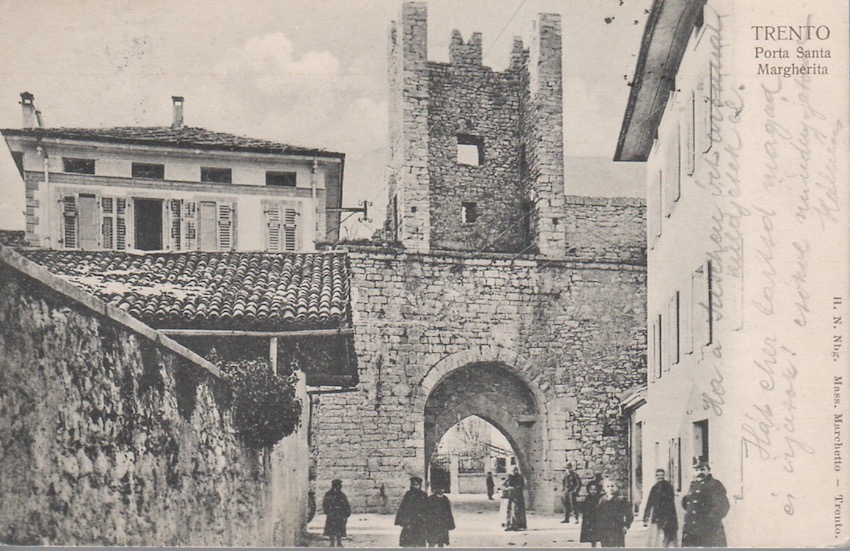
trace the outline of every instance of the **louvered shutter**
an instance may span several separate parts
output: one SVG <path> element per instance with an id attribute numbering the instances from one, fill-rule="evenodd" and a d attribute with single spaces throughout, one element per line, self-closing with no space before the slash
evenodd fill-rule
<path id="1" fill-rule="evenodd" d="M 127 250 L 127 242 L 126 238 L 127 234 L 127 225 L 126 221 L 128 202 L 127 198 L 116 198 L 115 202 L 116 218 L 116 235 L 115 248 L 118 250 Z"/>
<path id="2" fill-rule="evenodd" d="M 284 205 L 283 211 L 284 215 L 284 249 L 287 251 L 294 251 L 298 250 L 299 246 L 297 217 L 298 213 L 294 207 L 289 205 Z"/>
<path id="3" fill-rule="evenodd" d="M 101 197 L 100 203 L 101 211 L 101 233 L 102 237 L 101 244 L 101 248 L 109 250 L 115 248 L 115 198 L 111 197 Z"/>
<path id="4" fill-rule="evenodd" d="M 72 195 L 62 197 L 62 242 L 64 248 L 78 248 L 77 229 L 77 209 L 76 196 Z"/>
<path id="5" fill-rule="evenodd" d="M 695 173 L 695 107 L 696 97 L 694 92 L 691 92 L 690 97 L 688 98 L 682 123 L 680 126 L 682 165 L 683 170 L 686 175 L 691 176 Z"/>
<path id="6" fill-rule="evenodd" d="M 174 251 L 181 251 L 182 235 L 183 231 L 182 226 L 182 217 L 183 201 L 178 199 L 172 199 L 169 204 L 170 220 L 170 231 L 171 249 Z"/>
<path id="7" fill-rule="evenodd" d="M 267 240 L 267 249 L 271 252 L 280 252 L 282 249 L 281 205 L 278 203 L 264 203 L 264 213 L 267 230 L 266 234 Z"/>
<path id="8" fill-rule="evenodd" d="M 183 201 L 183 220 L 184 250 L 193 250 L 197 249 L 197 203 L 190 201 Z"/>
<path id="9" fill-rule="evenodd" d="M 234 209 L 232 203 L 218 203 L 218 250 L 225 251 L 233 250 L 233 233 Z"/>

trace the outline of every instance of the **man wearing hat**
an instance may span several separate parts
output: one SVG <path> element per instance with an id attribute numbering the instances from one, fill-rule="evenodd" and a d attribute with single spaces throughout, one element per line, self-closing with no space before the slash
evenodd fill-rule
<path id="1" fill-rule="evenodd" d="M 399 543 L 400 547 L 425 547 L 426 541 L 426 533 L 425 526 L 427 515 L 427 495 L 422 489 L 422 478 L 415 476 L 410 478 L 410 488 L 404 495 L 395 519 L 395 525 L 402 526 Z"/>
<path id="2" fill-rule="evenodd" d="M 569 523 L 571 513 L 575 518 L 575 522 L 579 524 L 579 515 L 577 497 L 582 484 L 580 477 L 573 469 L 573 464 L 569 462 L 566 464 L 567 470 L 562 482 L 562 501 L 564 508 L 564 519 L 561 523 Z"/>
<path id="3" fill-rule="evenodd" d="M 709 464 L 703 457 L 693 459 L 694 478 L 691 482 L 688 493 L 683 497 L 682 504 L 685 510 L 682 543 L 682 547 L 726 547 L 727 543 L 722 520 L 728 512 L 730 507 L 723 484 L 712 477 Z"/>
<path id="4" fill-rule="evenodd" d="M 324 531 L 324 535 L 329 537 L 330 541 L 330 547 L 338 546 L 342 548 L 342 543 L 341 539 L 346 536 L 347 521 L 351 513 L 350 507 L 346 496 L 342 491 L 342 481 L 335 478 L 332 482 L 331 488 L 324 496 L 322 507 L 326 517 L 326 521 Z"/>

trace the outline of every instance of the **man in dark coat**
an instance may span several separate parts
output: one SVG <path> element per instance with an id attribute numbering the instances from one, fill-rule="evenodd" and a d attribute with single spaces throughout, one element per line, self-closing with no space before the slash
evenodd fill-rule
<path id="1" fill-rule="evenodd" d="M 455 529 L 455 524 L 452 513 L 449 499 L 445 496 L 441 487 L 437 487 L 432 494 L 427 499 L 426 504 L 427 510 L 426 539 L 429 547 L 443 547 L 449 544 L 449 531 Z"/>
<path id="2" fill-rule="evenodd" d="M 324 529 L 324 535 L 330 537 L 330 547 L 338 546 L 342 547 L 341 538 L 346 536 L 347 522 L 351 512 L 347 498 L 342 491 L 342 481 L 336 478 L 332 483 L 331 489 L 324 495 L 322 506 L 326 517 L 326 521 Z"/>
<path id="3" fill-rule="evenodd" d="M 579 475 L 573 469 L 572 463 L 566 463 L 567 470 L 562 482 L 562 501 L 564 508 L 564 519 L 561 523 L 568 523 L 570 518 L 571 514 L 575 517 L 575 522 L 579 524 L 579 514 L 577 498 L 582 484 Z"/>
<path id="4" fill-rule="evenodd" d="M 495 491 L 495 483 L 492 474 L 492 472 L 488 472 L 486 479 L 486 485 L 487 495 L 489 500 L 493 500 L 493 496 Z"/>
<path id="5" fill-rule="evenodd" d="M 643 522 L 646 527 L 651 521 L 652 525 L 649 531 L 649 537 L 646 547 L 668 547 L 675 546 L 678 529 L 678 522 L 675 503 L 675 496 L 673 486 L 665 478 L 665 469 L 656 469 L 656 483 L 650 491 L 644 511 Z"/>
<path id="6" fill-rule="evenodd" d="M 596 509 L 595 530 L 595 536 L 600 542 L 602 547 L 625 547 L 625 535 L 633 520 L 632 506 L 619 496 L 616 481 L 610 478 L 605 478 L 602 484 L 604 495 L 600 500 Z"/>
<path id="7" fill-rule="evenodd" d="M 427 494 L 421 488 L 423 479 L 419 477 L 410 477 L 410 488 L 403 497 L 395 518 L 395 525 L 402 526 L 399 543 L 400 547 L 425 547 L 426 539 Z"/>
<path id="8" fill-rule="evenodd" d="M 694 470 L 695 476 L 690 485 L 688 493 L 683 497 L 682 505 L 685 510 L 682 540 L 682 547 L 726 547 L 727 543 L 722 520 L 729 511 L 730 506 L 724 485 L 712 477 L 708 462 L 701 458 L 694 461 Z"/>

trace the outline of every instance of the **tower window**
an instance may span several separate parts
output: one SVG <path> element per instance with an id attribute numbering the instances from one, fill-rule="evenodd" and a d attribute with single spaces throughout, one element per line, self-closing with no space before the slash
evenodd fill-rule
<path id="1" fill-rule="evenodd" d="M 457 134 L 457 163 L 462 165 L 475 166 L 480 166 L 484 164 L 484 141 L 482 137 L 466 134 Z"/>
<path id="2" fill-rule="evenodd" d="M 478 215 L 476 202 L 463 202 L 461 212 L 461 219 L 462 223 L 466 224 L 470 224 L 476 222 Z"/>

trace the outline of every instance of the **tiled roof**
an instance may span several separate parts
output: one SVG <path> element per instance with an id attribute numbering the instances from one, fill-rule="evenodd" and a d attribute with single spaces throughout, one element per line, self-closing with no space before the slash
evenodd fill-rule
<path id="1" fill-rule="evenodd" d="M 350 327 L 349 288 L 349 270 L 346 253 L 274 253 L 196 252 L 139 255 L 108 251 L 89 252 L 28 249 L 20 252 L 49 270 L 156 328 L 256 330 L 275 331 Z"/>
<path id="2" fill-rule="evenodd" d="M 197 127 L 124 127 L 102 128 L 41 128 L 7 129 L 1 130 L 4 135 L 30 136 L 37 138 L 52 138 L 173 147 L 280 154 L 308 155 L 321 157 L 344 158 L 344 154 L 318 149 L 295 146 L 259 139 L 212 131 Z"/>

